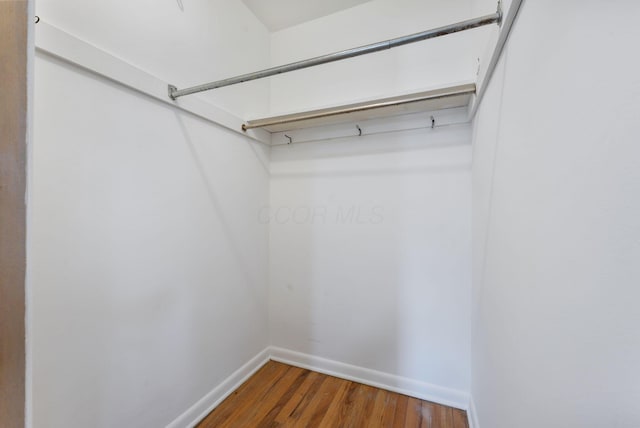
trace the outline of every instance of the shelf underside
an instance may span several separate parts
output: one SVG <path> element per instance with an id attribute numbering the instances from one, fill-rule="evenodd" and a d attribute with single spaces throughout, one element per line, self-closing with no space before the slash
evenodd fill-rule
<path id="1" fill-rule="evenodd" d="M 468 106 L 472 96 L 476 90 L 475 84 L 471 83 L 394 97 L 303 112 L 247 121 L 246 129 L 261 128 L 271 133 L 364 120 L 401 115 L 426 111 L 433 111 Z"/>

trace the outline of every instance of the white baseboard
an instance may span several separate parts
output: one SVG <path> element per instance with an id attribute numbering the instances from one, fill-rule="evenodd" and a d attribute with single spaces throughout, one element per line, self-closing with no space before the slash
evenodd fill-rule
<path id="1" fill-rule="evenodd" d="M 479 428 L 474 403 L 466 392 L 427 383 L 391 374 L 365 368 L 277 347 L 269 347 L 259 353 L 197 402 L 167 426 L 167 428 L 192 428 L 199 422 L 260 368 L 270 360 L 276 361 L 344 379 L 372 386 L 467 411 L 470 428 Z"/>
<path id="2" fill-rule="evenodd" d="M 462 391 L 439 386 L 399 376 L 352 365 L 307 354 L 276 347 L 270 347 L 270 354 L 272 360 L 326 374 L 414 397 L 452 407 L 467 410 L 469 403 L 469 394 Z"/>
<path id="3" fill-rule="evenodd" d="M 469 428 L 480 428 L 477 412 L 475 405 L 475 403 L 472 396 L 471 397 L 469 401 L 469 407 L 467 411 L 468 420 L 469 426 Z"/>
<path id="4" fill-rule="evenodd" d="M 269 348 L 266 348 L 258 354 L 236 371 L 197 402 L 181 415 L 167 426 L 167 428 L 192 428 L 211 412 L 217 406 L 260 368 L 270 360 L 269 352 Z"/>

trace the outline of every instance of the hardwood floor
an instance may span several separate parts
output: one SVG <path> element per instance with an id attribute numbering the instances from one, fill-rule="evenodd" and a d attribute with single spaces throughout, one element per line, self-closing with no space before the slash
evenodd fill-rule
<path id="1" fill-rule="evenodd" d="M 197 427 L 203 428 L 222 427 L 405 427 L 432 428 L 468 428 L 466 412 L 365 385 L 270 361 L 207 416 Z"/>

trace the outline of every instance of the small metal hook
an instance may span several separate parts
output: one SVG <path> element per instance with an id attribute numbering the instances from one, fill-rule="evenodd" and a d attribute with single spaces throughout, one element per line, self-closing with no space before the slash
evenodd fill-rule
<path id="1" fill-rule="evenodd" d="M 358 126 L 360 125 L 356 125 L 356 127 L 359 133 L 359 136 L 362 136 L 362 129 Z"/>
<path id="2" fill-rule="evenodd" d="M 292 138 L 289 136 L 285 134 L 284 136 L 290 141 L 286 144 L 291 144 L 292 142 Z"/>
<path id="3" fill-rule="evenodd" d="M 434 129 L 435 127 L 435 120 L 434 116 L 432 116 L 430 117 L 431 121 L 431 129 Z"/>
<path id="4" fill-rule="evenodd" d="M 40 21 L 40 17 L 36 15 L 35 18 L 35 24 L 39 23 Z"/>

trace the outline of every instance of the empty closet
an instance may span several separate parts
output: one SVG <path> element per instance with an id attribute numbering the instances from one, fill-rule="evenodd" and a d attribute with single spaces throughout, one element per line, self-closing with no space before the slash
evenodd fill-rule
<path id="1" fill-rule="evenodd" d="M 38 0 L 29 9 L 31 50 L 31 124 L 28 147 L 26 317 L 26 426 L 35 427 L 194 427 L 219 407 L 211 426 L 361 426 L 353 414 L 325 420 L 294 406 L 317 391 L 308 408 L 343 414 L 326 396 L 344 396 L 348 403 L 372 393 L 371 407 L 346 406 L 373 426 L 398 426 L 541 427 L 639 427 L 640 316 L 635 303 L 640 295 L 640 175 L 636 125 L 640 110 L 640 61 L 634 53 L 640 32 L 635 24 L 640 7 L 627 1 L 390 0 L 310 1 L 208 0 L 120 1 Z M 223 401 L 244 389 L 256 404 L 241 404 L 254 413 L 242 416 Z"/>

